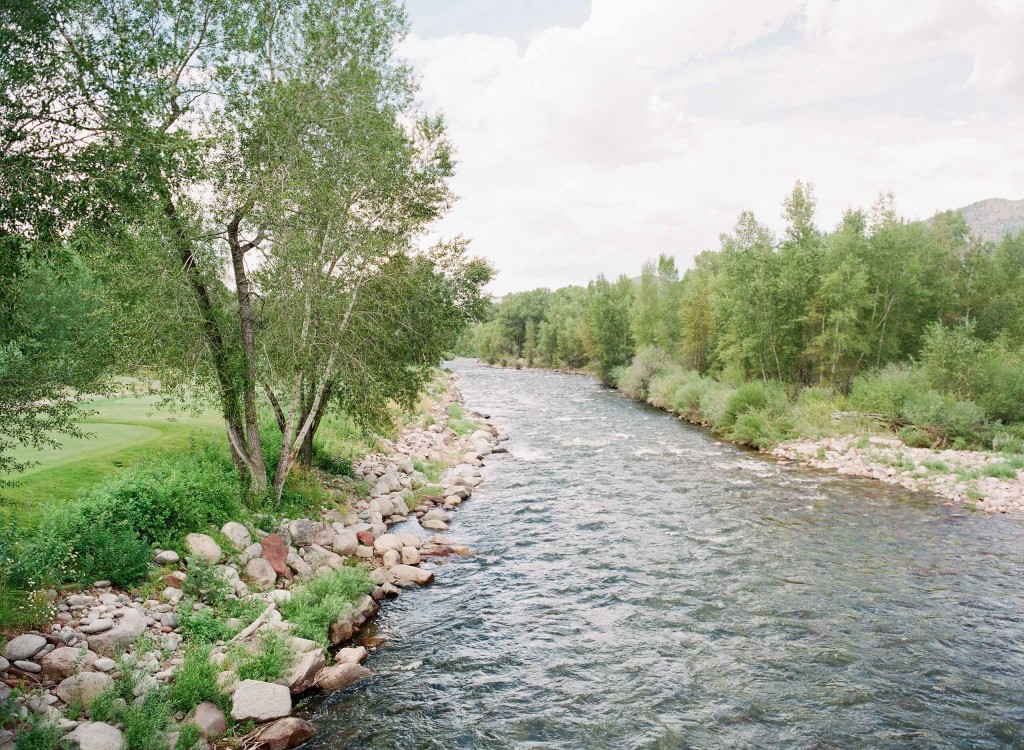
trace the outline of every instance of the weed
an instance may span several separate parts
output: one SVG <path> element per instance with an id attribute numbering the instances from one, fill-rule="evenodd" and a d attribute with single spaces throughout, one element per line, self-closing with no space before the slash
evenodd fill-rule
<path id="1" fill-rule="evenodd" d="M 1000 462 L 987 465 L 984 470 L 987 476 L 999 479 L 1010 480 L 1016 479 L 1017 473 L 1017 468 L 1006 462 Z"/>
<path id="2" fill-rule="evenodd" d="M 271 682 L 283 676 L 291 663 L 293 656 L 282 635 L 273 631 L 261 633 L 256 650 L 250 650 L 243 644 L 236 644 L 229 652 L 229 659 L 240 681 L 247 679 Z"/>
<path id="3" fill-rule="evenodd" d="M 280 604 L 281 614 L 295 625 L 294 634 L 328 646 L 328 629 L 333 622 L 361 596 L 366 594 L 374 587 L 363 567 L 344 567 L 327 575 L 315 578 L 302 586 L 292 590 L 292 598 Z"/>
<path id="4" fill-rule="evenodd" d="M 210 661 L 210 649 L 204 646 L 191 649 L 185 654 L 184 661 L 175 672 L 175 679 L 170 687 L 169 696 L 171 704 L 177 711 L 190 712 L 201 702 L 210 701 L 226 709 L 229 703 L 227 695 L 222 691 L 217 682 L 218 668 Z"/>
<path id="5" fill-rule="evenodd" d="M 57 750 L 64 733 L 56 723 L 48 719 L 36 719 L 29 727 L 18 734 L 15 739 L 15 750 Z"/>

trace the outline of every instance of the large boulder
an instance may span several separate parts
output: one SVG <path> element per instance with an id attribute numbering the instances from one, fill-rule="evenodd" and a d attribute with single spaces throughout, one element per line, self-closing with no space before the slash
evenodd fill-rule
<path id="1" fill-rule="evenodd" d="M 336 531 L 336 532 L 332 545 L 333 551 L 337 554 L 345 557 L 354 555 L 359 543 L 355 533 L 349 530 Z"/>
<path id="2" fill-rule="evenodd" d="M 435 575 L 430 571 L 422 568 L 409 565 L 400 564 L 395 566 L 390 569 L 391 574 L 397 579 L 406 579 L 418 584 L 423 585 L 427 584 L 433 581 Z"/>
<path id="3" fill-rule="evenodd" d="M 90 649 L 101 656 L 114 658 L 126 650 L 141 635 L 146 631 L 146 623 L 145 616 L 135 608 L 125 608 L 123 616 L 117 620 L 117 624 L 112 628 L 104 632 L 89 636 L 88 643 Z"/>
<path id="4" fill-rule="evenodd" d="M 419 564 L 421 560 L 421 556 L 419 550 L 413 546 L 402 547 L 401 556 L 401 563 L 404 565 L 414 566 Z"/>
<path id="5" fill-rule="evenodd" d="M 185 542 L 189 552 L 193 555 L 204 559 L 212 563 L 216 563 L 220 561 L 222 555 L 222 551 L 219 546 L 213 538 L 205 534 L 197 533 L 193 533 L 186 536 Z"/>
<path id="6" fill-rule="evenodd" d="M 252 544 L 251 536 L 246 527 L 239 523 L 230 520 L 222 527 L 221 532 L 229 539 L 236 550 L 243 550 Z"/>
<path id="7" fill-rule="evenodd" d="M 288 717 L 274 722 L 257 730 L 250 735 L 253 739 L 253 746 L 266 750 L 288 750 L 304 742 L 314 736 L 315 732 L 313 726 L 305 720 L 293 717 Z M 249 743 L 244 743 L 247 747 Z"/>
<path id="8" fill-rule="evenodd" d="M 361 679 L 372 674 L 369 670 L 357 663 L 341 662 L 328 667 L 321 671 L 316 680 L 316 686 L 324 692 L 333 692 L 345 689 Z"/>
<path id="9" fill-rule="evenodd" d="M 367 649 L 363 646 L 356 646 L 340 649 L 335 655 L 334 659 L 335 663 L 350 663 L 359 664 L 366 660 L 368 656 Z"/>
<path id="10" fill-rule="evenodd" d="M 122 732 L 112 725 L 102 722 L 84 722 L 63 738 L 81 750 L 124 750 L 125 742 Z"/>
<path id="11" fill-rule="evenodd" d="M 89 670 L 97 660 L 97 654 L 86 648 L 59 647 L 40 658 L 40 663 L 44 677 L 61 680 L 68 677 L 75 673 Z"/>
<path id="12" fill-rule="evenodd" d="M 197 727 L 202 735 L 207 738 L 221 736 L 227 729 L 227 721 L 224 712 L 214 703 L 206 701 L 197 705 L 192 721 Z"/>
<path id="13" fill-rule="evenodd" d="M 7 643 L 3 654 L 6 659 L 11 662 L 23 660 L 30 660 L 46 646 L 47 642 L 45 638 L 36 634 L 24 634 L 15 637 Z"/>
<path id="14" fill-rule="evenodd" d="M 296 661 L 285 678 L 292 695 L 304 692 L 314 686 L 316 675 L 327 665 L 323 651 L 319 649 L 315 651 L 309 651 L 301 655 Z"/>
<path id="15" fill-rule="evenodd" d="M 297 547 L 305 547 L 313 544 L 316 534 L 323 529 L 323 523 L 305 519 L 298 519 L 289 523 L 288 530 L 291 535 L 293 545 Z"/>
<path id="16" fill-rule="evenodd" d="M 273 588 L 277 577 L 277 574 L 270 562 L 263 558 L 259 557 L 246 563 L 245 568 L 245 573 L 252 581 L 260 591 L 266 591 Z"/>
<path id="17" fill-rule="evenodd" d="M 291 574 L 286 562 L 288 556 L 289 550 L 282 537 L 278 534 L 270 534 L 262 539 L 260 543 L 262 548 L 261 556 L 270 564 L 277 575 L 290 578 Z"/>
<path id="18" fill-rule="evenodd" d="M 67 704 L 79 703 L 86 708 L 100 695 L 113 686 L 113 679 L 107 674 L 96 672 L 85 672 L 64 679 L 56 688 L 56 695 Z"/>
<path id="19" fill-rule="evenodd" d="M 386 551 L 391 550 L 400 551 L 403 545 L 400 538 L 397 534 L 387 533 L 374 540 L 373 544 L 374 552 L 378 555 L 383 555 Z"/>
<path id="20" fill-rule="evenodd" d="M 251 720 L 260 723 L 289 716 L 292 707 L 291 696 L 288 686 L 254 680 L 243 680 L 238 682 L 233 695 L 231 714 L 235 721 L 244 721 Z"/>
<path id="21" fill-rule="evenodd" d="M 341 568 L 344 564 L 344 559 L 338 555 L 316 544 L 310 544 L 305 551 L 305 562 L 314 569 L 326 566 L 334 570 Z"/>

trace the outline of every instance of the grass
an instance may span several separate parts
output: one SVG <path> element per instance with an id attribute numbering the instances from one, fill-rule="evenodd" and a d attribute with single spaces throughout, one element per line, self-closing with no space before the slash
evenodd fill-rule
<path id="1" fill-rule="evenodd" d="M 285 619 L 291 621 L 295 626 L 293 633 L 300 637 L 315 641 L 324 646 L 328 645 L 328 630 L 341 614 L 351 608 L 355 601 L 372 590 L 373 585 L 365 569 L 344 567 L 327 575 L 315 578 L 307 583 L 292 590 L 292 598 L 280 604 L 280 610 Z"/>
<path id="2" fill-rule="evenodd" d="M 17 477 L 14 486 L 0 488 L 0 513 L 29 518 L 36 516 L 45 504 L 52 500 L 62 501 L 74 498 L 81 489 L 95 484 L 124 466 L 159 452 L 176 452 L 188 449 L 190 438 L 196 434 L 219 438 L 223 437 L 223 423 L 215 412 L 206 411 L 198 415 L 157 410 L 161 398 L 156 396 L 126 397 L 92 399 L 82 405 L 92 412 L 80 424 L 89 435 L 82 438 L 62 437 L 60 446 L 39 451 L 20 449 L 13 452 L 14 459 L 32 461 L 37 463 Z"/>
<path id="3" fill-rule="evenodd" d="M 284 676 L 294 657 L 283 636 L 279 633 L 271 631 L 261 633 L 256 650 L 251 650 L 243 644 L 235 644 L 229 651 L 229 660 L 239 680 L 257 680 L 267 682 L 272 682 Z"/>
<path id="4" fill-rule="evenodd" d="M 228 696 L 217 683 L 218 667 L 209 659 L 210 653 L 209 647 L 199 647 L 190 650 L 186 653 L 183 664 L 176 670 L 174 682 L 170 686 L 169 698 L 172 706 L 177 710 L 188 713 L 200 703 L 207 701 L 212 702 L 224 709 L 228 708 L 230 702 Z"/>

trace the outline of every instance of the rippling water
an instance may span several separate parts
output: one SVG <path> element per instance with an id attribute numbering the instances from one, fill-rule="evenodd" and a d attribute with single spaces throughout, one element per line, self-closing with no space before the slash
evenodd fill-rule
<path id="1" fill-rule="evenodd" d="M 899 489 L 782 465 L 727 445 L 714 446 L 714 437 L 576 375 L 492 369 L 462 359 L 455 364 L 468 407 L 486 411 L 512 434 L 508 455 L 488 459 L 485 485 L 455 513 L 449 534 L 478 553 L 439 564 L 436 583 L 387 604 L 375 627 L 389 642 L 369 658 L 374 677 L 307 708 L 319 732 L 311 748 L 387 748 L 991 748 L 1024 747 L 1024 582 L 1019 571 L 1024 545 L 1021 524 L 1008 518 L 971 515 Z"/>

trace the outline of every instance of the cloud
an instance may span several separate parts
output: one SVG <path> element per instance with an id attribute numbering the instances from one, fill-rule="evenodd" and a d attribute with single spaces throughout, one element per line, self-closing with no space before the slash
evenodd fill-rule
<path id="1" fill-rule="evenodd" d="M 503 36 L 466 33 L 427 38 L 412 33 L 399 51 L 418 69 L 425 107 L 445 112 L 460 163 L 454 189 L 463 197 L 438 231 L 470 235 L 475 251 L 492 259 L 501 271 L 495 292 L 586 282 L 599 272 L 635 274 L 644 259 L 665 251 L 684 264 L 730 229 L 740 209 L 751 208 L 766 222 L 778 226 L 781 200 L 797 178 L 816 183 L 820 224 L 831 226 L 849 205 L 869 205 L 880 191 L 893 190 L 904 213 L 917 217 L 991 196 L 1017 197 L 1024 174 L 1018 135 L 1024 123 L 1020 110 L 1024 54 L 1013 37 L 1024 18 L 1020 3 L 923 0 L 893 13 L 891 3 L 874 0 L 768 0 L 762 3 L 593 0 L 588 19 L 577 27 L 551 27 L 533 34 L 524 45 Z"/>

